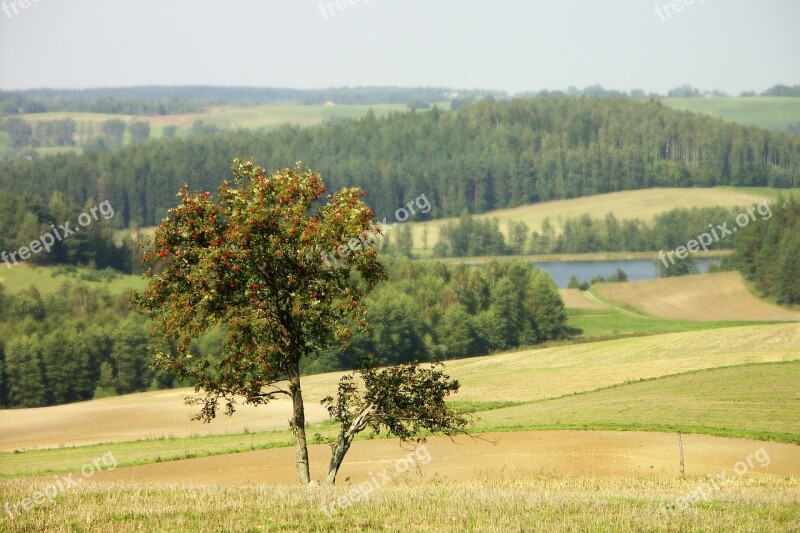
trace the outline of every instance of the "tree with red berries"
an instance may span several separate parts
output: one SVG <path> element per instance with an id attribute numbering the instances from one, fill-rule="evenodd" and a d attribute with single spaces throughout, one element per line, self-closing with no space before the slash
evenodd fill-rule
<path id="1" fill-rule="evenodd" d="M 223 401 L 230 415 L 240 399 L 249 404 L 265 404 L 283 395 L 291 397 L 294 412 L 290 424 L 296 443 L 296 459 L 300 483 L 310 482 L 299 361 L 332 341 L 347 347 L 353 325 L 366 326 L 362 301 L 366 293 L 387 276 L 374 248 L 357 245 L 348 248 L 347 260 L 332 264 L 324 256 L 369 230 L 375 231 L 372 212 L 360 198 L 365 193 L 359 188 L 345 188 L 318 204 L 326 189 L 319 175 L 298 165 L 269 174 L 251 161 L 234 161 L 234 183 L 222 182 L 217 199 L 207 192 L 193 194 L 186 185 L 179 194 L 180 202 L 157 228 L 143 261 L 149 264 L 147 289 L 132 296 L 132 306 L 153 320 L 162 337 L 176 346 L 175 353 L 156 352 L 155 366 L 170 370 L 177 378 L 193 383 L 205 396 L 187 401 L 203 405 L 196 418 L 210 423 Z M 190 343 L 212 327 L 221 327 L 225 334 L 223 353 L 216 357 L 198 356 L 189 351 Z"/>
<path id="2" fill-rule="evenodd" d="M 194 384 L 206 396 L 187 398 L 188 403 L 203 405 L 195 418 L 210 423 L 223 401 L 228 415 L 232 415 L 238 402 L 261 405 L 285 395 L 294 402 L 290 426 L 295 439 L 298 474 L 301 484 L 310 482 L 303 399 L 300 378 L 300 361 L 333 342 L 347 348 L 353 327 L 368 327 L 362 302 L 366 293 L 387 276 L 365 234 L 374 235 L 382 231 L 372 223 L 373 213 L 360 199 L 365 193 L 359 188 L 346 188 L 318 203 L 326 189 L 318 174 L 297 166 L 269 174 L 251 161 L 234 161 L 234 183 L 222 182 L 217 201 L 207 192 L 192 194 L 186 185 L 179 194 L 180 201 L 157 229 L 142 260 L 150 264 L 148 288 L 131 297 L 136 310 L 153 319 L 162 337 L 176 346 L 174 353 L 156 352 L 154 365 Z M 377 371 L 370 359 L 358 369 L 364 387 L 356 387 L 350 374 L 341 380 L 336 401 L 331 396 L 321 401 L 342 427 L 333 447 L 327 484 L 331 486 L 354 437 L 365 429 L 397 436 L 403 441 L 415 440 L 422 431 L 447 434 L 464 433 L 469 420 L 446 405 L 445 397 L 459 389 L 458 382 L 443 373 L 436 364 L 429 368 L 414 363 Z M 198 356 L 190 350 L 191 342 L 217 326 L 225 333 L 222 354 Z"/>

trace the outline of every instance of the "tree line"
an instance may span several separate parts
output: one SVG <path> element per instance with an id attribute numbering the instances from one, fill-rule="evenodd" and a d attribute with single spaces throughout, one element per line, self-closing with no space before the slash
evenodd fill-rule
<path id="1" fill-rule="evenodd" d="M 43 296 L 35 286 L 14 294 L 6 294 L 0 289 L 0 407 L 35 407 L 60 404 L 106 396 L 171 386 L 173 381 L 168 374 L 150 370 L 147 346 L 153 342 L 143 318 L 128 313 L 124 296 L 114 296 L 105 288 L 93 288 L 75 273 L 74 279 L 64 282 L 51 294 Z M 118 274 L 107 272 L 94 275 L 96 279 L 114 279 Z"/>
<path id="2" fill-rule="evenodd" d="M 708 224 L 730 222 L 743 210 L 739 208 L 710 207 L 696 208 L 677 208 L 655 215 L 651 223 L 637 219 L 619 219 L 611 212 L 600 219 L 587 214 L 559 218 L 558 224 L 546 217 L 538 230 L 533 230 L 523 221 L 510 221 L 504 234 L 497 219 L 476 219 L 465 210 L 457 221 L 451 221 L 441 226 L 439 240 L 433 248 L 433 254 L 438 257 L 462 257 L 530 254 L 536 255 L 593 253 L 598 252 L 632 252 L 670 250 L 685 243 L 708 230 Z M 716 240 L 706 247 L 711 250 L 735 248 L 736 234 L 723 239 Z M 416 243 L 405 244 L 408 251 Z M 399 243 L 403 240 L 398 237 L 395 242 Z"/>
<path id="3" fill-rule="evenodd" d="M 200 112 L 204 109 L 201 104 L 183 99 L 171 94 L 158 98 L 151 98 L 144 95 L 121 98 L 100 95 L 103 93 L 91 89 L 61 90 L 39 89 L 26 91 L 0 91 L 0 116 L 54 112 L 80 112 L 125 115 L 156 115 L 183 114 Z"/>
<path id="4" fill-rule="evenodd" d="M 88 150 L 82 155 L 59 154 L 34 161 L 0 162 L 0 188 L 41 195 L 60 189 L 79 205 L 91 197 L 119 206 L 118 227 L 155 225 L 162 219 L 183 182 L 207 191 L 216 188 L 213 176 L 225 175 L 230 167 L 232 154 L 248 154 L 278 169 L 301 160 L 320 171 L 331 189 L 357 185 L 369 191 L 369 201 L 379 217 L 392 212 L 413 194 L 425 193 L 435 206 L 427 218 L 458 216 L 465 209 L 472 213 L 556 199 L 643 188 L 729 185 L 791 187 L 800 185 L 800 139 L 792 135 L 743 126 L 667 108 L 658 102 L 589 98 L 542 98 L 476 102 L 449 114 L 435 107 L 429 111 L 396 113 L 378 119 L 372 113 L 362 119 L 306 128 L 286 126 L 271 132 L 236 131 L 184 139 L 169 139 L 122 148 L 118 151 Z"/>
<path id="5" fill-rule="evenodd" d="M 550 276 L 523 263 L 493 263 L 483 268 L 412 262 L 388 258 L 390 279 L 367 297 L 372 329 L 354 336 L 351 346 L 343 353 L 331 347 L 302 365 L 305 374 L 352 369 L 365 357 L 375 353 L 381 365 L 480 355 L 565 337 L 566 317 L 561 297 Z M 148 390 L 185 386 L 167 373 L 150 367 L 152 356 L 147 347 L 161 343 L 151 335 L 144 318 L 129 311 L 125 295 L 113 295 L 109 285 L 97 287 L 87 281 L 113 282 L 119 275 L 110 270 L 79 273 L 66 265 L 55 272 L 71 274 L 73 279 L 62 283 L 53 293 L 43 296 L 35 286 L 12 295 L 0 292 L 0 407 L 39 407 Z M 214 328 L 189 347 L 197 355 L 221 353 L 225 336 L 222 328 Z M 162 344 L 164 351 L 174 349 Z"/>
<path id="6" fill-rule="evenodd" d="M 567 334 L 565 309 L 556 285 L 548 274 L 522 262 L 492 262 L 484 267 L 450 266 L 440 263 L 415 262 L 396 257 L 387 261 L 389 281 L 383 283 L 367 296 L 366 301 L 372 327 L 368 332 L 355 334 L 350 347 L 343 353 L 326 349 L 318 358 L 306 362 L 305 371 L 315 373 L 351 368 L 363 357 L 376 353 L 378 365 L 390 365 L 415 361 L 430 361 L 482 355 L 523 346 L 532 346 L 551 340 L 565 338 Z"/>
<path id="7" fill-rule="evenodd" d="M 16 149 L 48 147 L 55 147 L 84 146 L 93 148 L 110 149 L 119 148 L 123 144 L 126 133 L 130 135 L 130 143 L 135 145 L 150 139 L 150 124 L 145 121 L 134 121 L 129 123 L 120 119 L 111 119 L 104 121 L 97 127 L 91 124 L 85 123 L 78 124 L 74 119 L 62 119 L 37 121 L 33 123 L 18 117 L 10 117 L 0 123 L 0 131 L 8 132 L 11 148 Z M 170 131 L 174 136 L 175 126 Z M 24 150 L 21 155 L 29 155 Z"/>
<path id="8" fill-rule="evenodd" d="M 735 255 L 723 258 L 722 267 L 728 269 L 736 269 L 742 272 L 746 279 L 755 283 L 756 287 L 765 296 L 773 298 L 781 305 L 795 305 L 800 303 L 800 203 L 793 194 L 788 199 L 782 198 L 771 204 L 772 217 L 768 220 L 759 220 L 739 229 L 736 236 Z"/>
<path id="9" fill-rule="evenodd" d="M 166 114 L 159 112 L 162 106 L 170 114 L 199 112 L 204 106 L 221 105 L 310 104 L 334 103 L 348 105 L 403 104 L 414 101 L 445 103 L 455 94 L 471 97 L 495 96 L 506 97 L 506 92 L 485 90 L 460 90 L 444 87 L 348 87 L 321 89 L 308 89 L 208 86 L 141 86 L 133 87 L 78 89 L 35 89 L 0 92 L 0 112 L 3 108 L 4 97 L 14 102 L 10 107 L 28 105 L 27 113 L 42 112 L 29 110 L 33 103 L 43 110 L 60 111 L 78 110 L 87 111 L 86 106 L 95 108 L 95 112 L 112 113 L 110 104 L 134 106 L 147 104 L 144 109 L 133 112 L 115 114 Z M 64 106 L 58 109 L 47 109 L 48 105 L 55 107 Z M 69 110 L 70 106 L 85 108 Z"/>

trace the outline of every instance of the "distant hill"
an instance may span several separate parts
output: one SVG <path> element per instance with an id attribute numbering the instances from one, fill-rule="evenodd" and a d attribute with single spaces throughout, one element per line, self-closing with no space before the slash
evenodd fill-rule
<path id="1" fill-rule="evenodd" d="M 791 187 L 800 184 L 800 137 L 726 123 L 716 119 L 672 110 L 658 102 L 584 98 L 541 98 L 476 102 L 449 113 L 436 108 L 425 112 L 394 113 L 380 119 L 371 113 L 361 119 L 308 128 L 284 127 L 267 133 L 243 131 L 143 143 L 111 152 L 96 149 L 80 156 L 60 155 L 38 160 L 0 163 L 0 188 L 37 195 L 47 202 L 54 191 L 62 191 L 80 206 L 89 198 L 111 201 L 118 213 L 113 222 L 119 227 L 156 225 L 174 204 L 176 191 L 183 185 L 215 191 L 221 180 L 229 178 L 233 156 L 254 157 L 269 168 L 289 166 L 300 160 L 321 171 L 331 191 L 346 186 L 360 186 L 369 192 L 368 200 L 379 217 L 392 217 L 396 210 L 420 194 L 426 194 L 434 209 L 421 219 L 459 215 L 465 208 L 475 213 L 557 199 L 580 197 L 608 192 L 659 187 L 705 187 L 722 185 Z"/>
<path id="2" fill-rule="evenodd" d="M 758 96 L 760 97 L 696 98 L 669 98 L 661 100 L 665 105 L 675 109 L 694 112 L 749 126 L 754 126 L 779 131 L 790 131 L 800 135 L 800 97 L 778 96 Z"/>

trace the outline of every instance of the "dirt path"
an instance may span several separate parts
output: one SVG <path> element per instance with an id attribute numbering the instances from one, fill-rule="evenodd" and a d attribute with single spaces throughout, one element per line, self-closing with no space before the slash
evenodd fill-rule
<path id="1" fill-rule="evenodd" d="M 583 291 L 583 295 L 588 299 L 593 302 L 606 306 L 626 315 L 631 316 L 637 318 L 648 319 L 652 318 L 646 316 L 635 313 L 613 305 L 607 302 L 601 300 L 592 294 L 588 291 Z"/>
<path id="2" fill-rule="evenodd" d="M 426 445 L 427 453 L 418 453 L 420 467 L 408 470 L 414 478 L 426 480 L 441 478 L 467 480 L 530 477 L 545 475 L 569 476 L 634 477 L 652 475 L 679 476 L 679 452 L 677 435 L 663 433 L 594 431 L 538 431 L 485 434 L 481 437 L 493 442 L 460 437 L 453 442 L 443 437 L 432 438 Z M 238 485 L 243 484 L 292 484 L 296 482 L 293 448 L 274 449 L 116 469 L 95 474 L 92 481 Z M 728 477 L 732 476 L 735 465 L 751 456 L 752 467 L 747 466 L 747 475 L 800 475 L 800 446 L 698 435 L 683 435 L 686 475 L 715 475 L 726 469 Z M 401 448 L 397 440 L 373 440 L 354 443 L 339 474 L 339 480 L 343 485 L 349 477 L 353 483 L 365 480 L 386 468 L 390 474 L 395 474 L 397 462 L 403 463 L 409 452 Z M 330 452 L 326 445 L 310 446 L 313 480 L 323 479 Z M 763 447 L 769 464 L 762 467 L 755 454 Z"/>

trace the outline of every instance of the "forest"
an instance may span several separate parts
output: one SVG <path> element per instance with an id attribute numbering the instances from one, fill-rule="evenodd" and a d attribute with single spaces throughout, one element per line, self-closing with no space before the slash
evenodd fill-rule
<path id="1" fill-rule="evenodd" d="M 764 221 L 741 228 L 737 235 L 734 255 L 724 258 L 722 264 L 723 268 L 738 270 L 766 296 L 774 299 L 777 303 L 785 305 L 795 305 L 800 303 L 800 203 L 793 195 L 787 199 L 781 198 L 778 202 L 771 204 L 772 216 L 768 221 Z"/>
<path id="2" fill-rule="evenodd" d="M 428 217 L 459 216 L 464 209 L 474 213 L 556 199 L 651 187 L 709 187 L 719 185 L 793 187 L 800 184 L 800 137 L 727 123 L 717 119 L 669 109 L 657 102 L 591 98 L 540 98 L 477 102 L 449 113 L 435 107 L 429 111 L 394 113 L 384 118 L 368 117 L 309 128 L 287 126 L 267 133 L 242 130 L 189 138 L 151 141 L 113 151 L 98 148 L 79 155 L 56 155 L 28 161 L 0 162 L 0 189 L 46 196 L 53 190 L 63 191 L 68 199 L 81 206 L 89 199 L 110 200 L 119 213 L 113 222 L 117 228 L 153 226 L 161 220 L 184 182 L 197 189 L 215 190 L 221 176 L 227 175 L 234 155 L 251 156 L 273 168 L 289 166 L 300 160 L 320 172 L 331 190 L 356 184 L 369 192 L 368 200 L 379 217 L 390 213 L 408 197 L 425 193 L 434 206 Z"/>
<path id="3" fill-rule="evenodd" d="M 385 259 L 391 280 L 382 284 L 367 297 L 371 330 L 357 333 L 345 354 L 328 347 L 306 362 L 302 370 L 305 374 L 351 369 L 359 359 L 373 353 L 381 354 L 379 364 L 386 365 L 414 361 L 428 361 L 480 355 L 566 337 L 566 314 L 554 281 L 546 274 L 523 263 L 493 263 L 484 268 L 416 263 L 390 256 Z M 112 395 L 179 386 L 167 373 L 151 369 L 149 346 L 156 344 L 143 317 L 129 311 L 125 295 L 114 297 L 104 288 L 90 289 L 81 277 L 74 273 L 73 279 L 63 283 L 53 295 L 42 296 L 36 286 L 9 296 L 0 291 L 0 407 L 34 407 L 59 404 Z M 191 349 L 198 354 L 220 354 L 224 333 L 216 328 L 194 343 Z M 95 277 L 114 280 L 114 271 L 96 271 Z M 60 267 L 63 272 L 76 272 L 72 267 Z"/>

